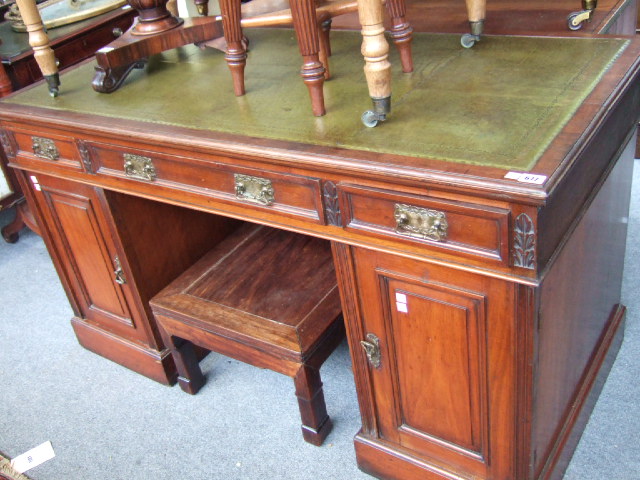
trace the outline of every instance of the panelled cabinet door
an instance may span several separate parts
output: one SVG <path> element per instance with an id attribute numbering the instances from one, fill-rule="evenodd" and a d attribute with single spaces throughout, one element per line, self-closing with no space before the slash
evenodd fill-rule
<path id="1" fill-rule="evenodd" d="M 134 301 L 123 266 L 125 260 L 116 247 L 108 221 L 101 205 L 99 195 L 94 188 L 43 175 L 34 175 L 29 177 L 33 187 L 34 195 L 47 225 L 71 289 L 71 294 L 83 320 L 124 338 L 146 342 L 144 329 L 138 328 Z"/>
<path id="2" fill-rule="evenodd" d="M 515 445 L 513 404 L 508 401 L 513 394 L 512 381 L 516 367 L 513 349 L 509 346 L 514 338 L 512 290 L 508 283 L 442 267 L 404 260 L 400 257 L 355 249 L 355 263 L 363 325 L 362 354 L 366 355 L 374 407 L 369 410 L 376 413 L 374 421 L 380 441 L 386 445 L 397 445 L 400 450 L 445 470 L 467 476 L 477 475 L 483 478 L 510 478 L 492 475 L 500 471 L 510 476 L 511 462 L 509 458 L 495 458 L 496 442 Z"/>

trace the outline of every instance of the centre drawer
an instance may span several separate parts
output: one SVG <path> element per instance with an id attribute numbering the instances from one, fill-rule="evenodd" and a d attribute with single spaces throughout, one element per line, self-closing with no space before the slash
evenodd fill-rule
<path id="1" fill-rule="evenodd" d="M 444 252 L 449 251 L 500 262 L 506 264 L 509 250 L 508 238 L 510 210 L 508 209 L 454 200 L 448 200 L 427 196 L 404 194 L 386 190 L 344 184 L 339 186 L 341 209 L 345 213 L 343 222 L 346 229 L 355 232 L 362 232 L 409 245 L 433 247 Z"/>
<path id="2" fill-rule="evenodd" d="M 245 206 L 253 210 L 263 210 L 303 219 L 317 223 L 323 223 L 320 189 L 320 182 L 318 178 L 227 164 L 213 160 L 171 155 L 164 153 L 129 148 L 111 145 L 91 143 L 90 148 L 94 173 L 160 187 L 165 187 L 203 196 L 235 206 Z"/>

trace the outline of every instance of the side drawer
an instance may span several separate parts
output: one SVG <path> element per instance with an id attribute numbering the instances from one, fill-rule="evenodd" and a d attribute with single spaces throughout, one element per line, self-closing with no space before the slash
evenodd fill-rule
<path id="1" fill-rule="evenodd" d="M 404 194 L 389 191 L 351 185 L 339 185 L 341 208 L 344 213 L 344 227 L 348 230 L 370 234 L 412 245 L 428 246 L 445 251 L 452 251 L 507 264 L 509 248 L 508 236 L 509 228 L 510 210 L 458 201 L 451 201 L 433 197 Z"/>
<path id="2" fill-rule="evenodd" d="M 232 166 L 221 162 L 169 155 L 164 153 L 134 149 L 113 145 L 91 143 L 87 144 L 90 154 L 93 173 L 106 176 L 146 183 L 202 195 L 237 206 L 245 205 L 253 210 L 257 209 L 300 218 L 317 223 L 324 223 L 324 218 L 321 199 L 320 179 L 311 177 L 250 168 Z"/>
<path id="3" fill-rule="evenodd" d="M 52 166 L 65 170 L 83 170 L 83 166 L 79 157 L 77 148 L 72 138 L 47 132 L 28 131 L 17 129 L 9 133 L 15 148 L 15 162 L 29 168 L 40 165 L 46 165 L 48 169 Z"/>

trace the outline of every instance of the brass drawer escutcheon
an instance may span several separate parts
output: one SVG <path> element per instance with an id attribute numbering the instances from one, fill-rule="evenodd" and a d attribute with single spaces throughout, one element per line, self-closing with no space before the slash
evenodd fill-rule
<path id="1" fill-rule="evenodd" d="M 143 156 L 125 153 L 123 154 L 124 162 L 124 173 L 129 177 L 150 181 L 154 181 L 156 178 L 156 171 L 151 158 Z"/>
<path id="2" fill-rule="evenodd" d="M 50 139 L 36 136 L 32 136 L 32 149 L 34 154 L 39 157 L 54 161 L 58 160 L 60 155 L 54 141 Z"/>
<path id="3" fill-rule="evenodd" d="M 440 211 L 401 204 L 396 204 L 394 215 L 396 222 L 396 233 L 416 238 L 425 239 L 436 241 L 444 241 L 447 236 L 448 224 L 445 213 Z"/>
<path id="4" fill-rule="evenodd" d="M 274 204 L 274 189 L 270 180 L 258 177 L 241 174 L 234 174 L 235 186 L 235 192 L 236 198 L 268 206 Z"/>

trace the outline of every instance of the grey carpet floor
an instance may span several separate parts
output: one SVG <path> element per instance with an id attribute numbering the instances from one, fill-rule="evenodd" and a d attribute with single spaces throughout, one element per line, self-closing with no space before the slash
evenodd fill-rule
<path id="1" fill-rule="evenodd" d="M 123 480 L 216 479 L 351 480 L 372 478 L 357 469 L 352 440 L 360 425 L 347 345 L 343 343 L 322 368 L 327 405 L 335 427 L 322 448 L 302 442 L 293 384 L 289 378 L 211 353 L 202 364 L 209 381 L 197 396 L 189 396 L 176 387 L 164 387 L 81 348 L 76 341 L 69 322 L 72 313 L 41 238 L 24 230 L 17 245 L 0 244 L 0 450 L 11 458 L 50 439 L 57 457 L 27 472 L 33 480 Z M 635 169 L 622 301 L 628 306 L 625 341 L 565 476 L 565 480 L 640 480 L 640 269 L 640 164 Z M 10 222 L 13 213 L 0 212 L 0 226 Z"/>

